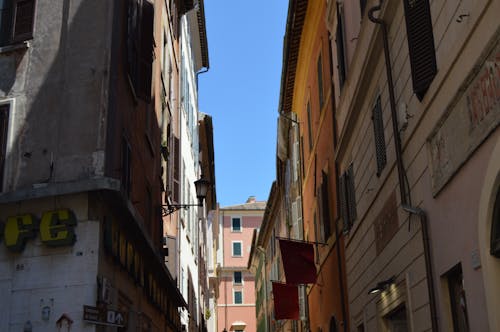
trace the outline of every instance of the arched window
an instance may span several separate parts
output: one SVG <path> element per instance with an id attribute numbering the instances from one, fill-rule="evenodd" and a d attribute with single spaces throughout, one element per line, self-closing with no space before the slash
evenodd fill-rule
<path id="1" fill-rule="evenodd" d="M 330 322 L 329 332 L 335 332 L 339 331 L 337 329 L 337 321 L 335 317 L 336 316 L 332 316 Z"/>
<path id="2" fill-rule="evenodd" d="M 490 254 L 500 259 L 500 187 L 497 191 L 497 193 L 494 206 L 492 224 L 491 233 Z"/>

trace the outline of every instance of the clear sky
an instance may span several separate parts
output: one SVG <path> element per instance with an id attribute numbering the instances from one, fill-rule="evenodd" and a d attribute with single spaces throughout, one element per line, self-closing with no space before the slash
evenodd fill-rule
<path id="1" fill-rule="evenodd" d="M 251 1 L 205 0 L 205 9 L 210 67 L 209 72 L 199 75 L 199 111 L 213 116 L 217 199 L 221 207 L 243 203 L 251 196 L 256 196 L 256 200 L 267 200 L 272 183 L 276 177 L 276 134 L 282 62 L 282 51 L 288 5 L 288 0 L 255 0 Z"/>

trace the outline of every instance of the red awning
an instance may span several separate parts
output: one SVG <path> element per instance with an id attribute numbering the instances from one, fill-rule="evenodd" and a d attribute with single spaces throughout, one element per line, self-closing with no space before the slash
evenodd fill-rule
<path id="1" fill-rule="evenodd" d="M 314 261 L 314 249 L 312 243 L 302 242 L 283 239 L 279 239 L 281 253 L 284 271 L 287 284 L 294 284 L 292 285 L 302 284 L 315 283 L 317 279 L 317 273 Z"/>
<path id="2" fill-rule="evenodd" d="M 275 320 L 286 319 L 299 320 L 299 305 L 298 290 L 298 286 L 279 283 L 273 282 L 272 284 L 274 303 Z"/>

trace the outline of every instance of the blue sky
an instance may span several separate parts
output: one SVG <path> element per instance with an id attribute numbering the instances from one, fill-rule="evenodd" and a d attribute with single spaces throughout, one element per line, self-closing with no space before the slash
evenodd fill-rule
<path id="1" fill-rule="evenodd" d="M 208 72 L 199 76 L 199 103 L 200 111 L 213 116 L 217 198 L 221 207 L 245 202 L 249 196 L 256 196 L 257 200 L 267 200 L 272 183 L 276 177 L 276 130 L 282 62 L 282 49 L 285 30 L 288 1 L 284 0 L 225 1 L 219 0 L 205 0 L 205 11 L 209 52 L 210 68 Z"/>

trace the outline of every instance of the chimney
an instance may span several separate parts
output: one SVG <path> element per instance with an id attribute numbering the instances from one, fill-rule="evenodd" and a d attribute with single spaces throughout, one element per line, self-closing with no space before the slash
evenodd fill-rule
<path id="1" fill-rule="evenodd" d="M 254 196 L 249 196 L 249 197 L 246 202 L 247 203 L 255 203 L 256 201 L 256 197 Z"/>

